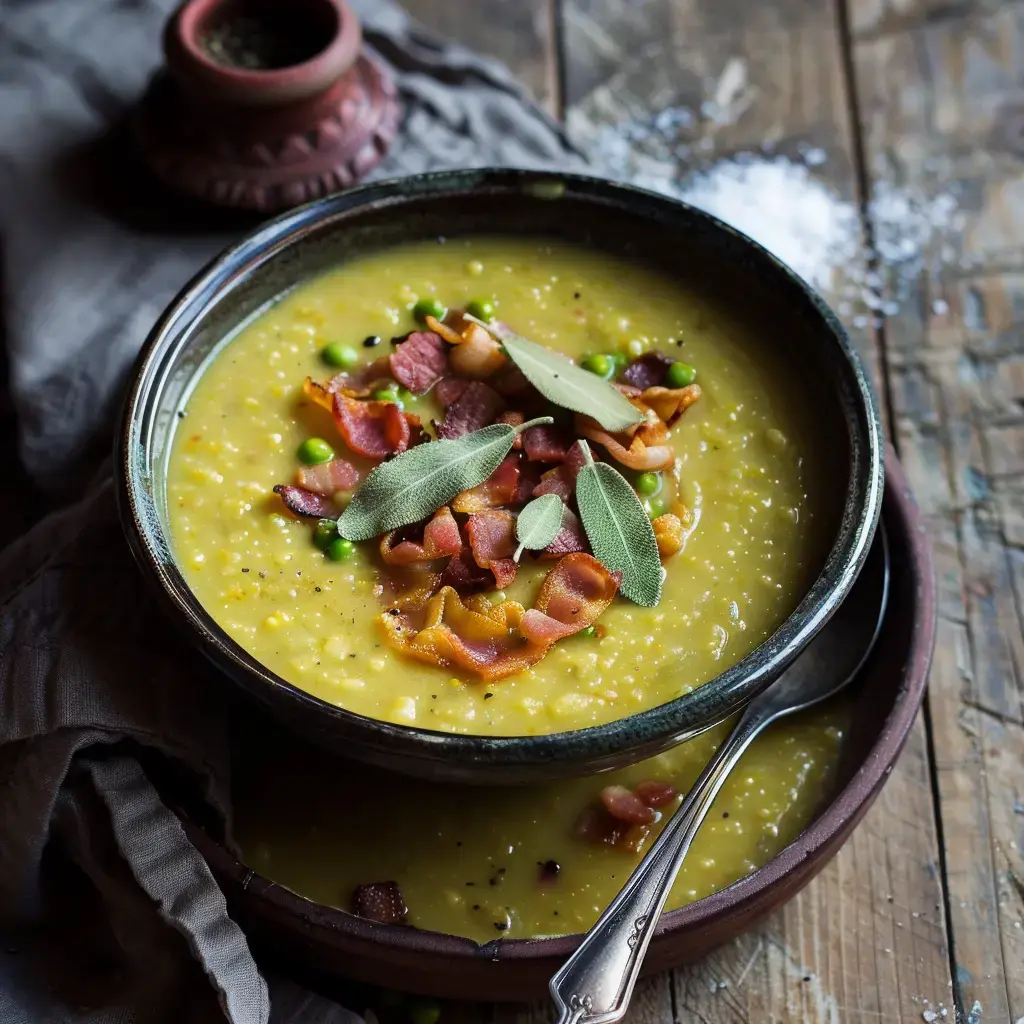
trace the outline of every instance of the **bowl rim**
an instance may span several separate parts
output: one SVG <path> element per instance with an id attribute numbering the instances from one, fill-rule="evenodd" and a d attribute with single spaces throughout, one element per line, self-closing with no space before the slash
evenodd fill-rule
<path id="1" fill-rule="evenodd" d="M 924 696 L 933 652 L 937 618 L 936 587 L 931 546 L 921 513 L 892 447 L 887 444 L 886 500 L 903 529 L 916 584 L 915 609 L 907 662 L 901 670 L 902 684 L 879 731 L 851 777 L 799 835 L 766 864 L 714 893 L 662 915 L 654 938 L 709 924 L 724 914 L 756 910 L 774 887 L 796 873 L 808 859 L 825 852 L 835 837 L 859 822 L 888 778 L 908 738 Z M 313 929 L 324 929 L 389 949 L 461 959 L 495 959 L 529 961 L 567 957 L 578 946 L 582 933 L 535 938 L 498 938 L 482 944 L 463 936 L 412 927 L 376 924 L 335 907 L 313 901 L 253 870 L 178 808 L 188 835 L 217 877 L 230 877 L 255 899 L 265 901 Z M 890 528 L 890 543 L 897 543 Z"/>
<path id="2" fill-rule="evenodd" d="M 314 200 L 263 223 L 202 267 L 164 310 L 147 337 L 130 376 L 114 453 L 119 513 L 133 556 L 173 619 L 219 668 L 256 698 L 268 703 L 272 692 L 329 720 L 333 728 L 362 744 L 354 755 L 372 761 L 369 749 L 385 759 L 456 764 L 487 783 L 500 781 L 503 770 L 531 777 L 584 774 L 635 761 L 690 738 L 732 713 L 768 684 L 807 644 L 849 592 L 865 559 L 879 519 L 884 479 L 884 458 L 879 408 L 862 362 L 840 321 L 820 296 L 792 270 L 757 242 L 715 217 L 678 200 L 631 185 L 579 173 L 485 168 L 434 172 L 374 182 Z M 728 234 L 801 293 L 843 358 L 835 360 L 850 402 L 842 409 L 853 456 L 838 531 L 818 575 L 794 610 L 768 639 L 730 668 L 685 695 L 600 725 L 537 735 L 498 736 L 450 733 L 390 723 L 338 707 L 291 684 L 263 665 L 223 631 L 201 605 L 174 562 L 140 456 L 157 410 L 151 407 L 167 372 L 168 355 L 188 346 L 192 326 L 214 299 L 311 233 L 315 235 L 365 208 L 401 207 L 404 203 L 492 193 L 555 201 L 567 194 L 577 201 L 630 208 L 645 219 L 683 217 L 709 230 Z M 696 725 L 687 720 L 703 706 L 703 716 Z"/>

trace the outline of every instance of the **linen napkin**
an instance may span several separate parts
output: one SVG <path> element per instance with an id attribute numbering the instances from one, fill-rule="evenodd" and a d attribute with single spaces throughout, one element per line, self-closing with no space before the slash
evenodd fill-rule
<path id="1" fill-rule="evenodd" d="M 181 204 L 140 175 L 122 124 L 158 62 L 160 32 L 173 0 L 0 0 L 0 222 L 3 334 L 22 468 L 59 509 L 0 552 L 0 1019 L 7 1024 L 159 1024 L 162 1020 L 345 1024 L 360 1020 L 353 1012 L 278 978 L 267 986 L 210 873 L 161 799 L 156 781 L 170 772 L 207 802 L 216 826 L 231 834 L 226 684 L 175 635 L 152 603 L 128 552 L 115 514 L 109 450 L 113 418 L 133 359 L 160 310 L 197 268 L 238 234 L 238 220 Z M 429 36 L 388 0 L 356 0 L 367 43 L 392 68 L 405 106 L 400 134 L 374 178 L 438 168 L 493 165 L 580 168 L 584 160 L 500 65 Z"/>

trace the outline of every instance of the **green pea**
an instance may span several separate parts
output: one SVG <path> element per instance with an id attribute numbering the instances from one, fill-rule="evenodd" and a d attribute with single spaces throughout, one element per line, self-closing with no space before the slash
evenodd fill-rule
<path id="1" fill-rule="evenodd" d="M 412 311 L 415 319 L 421 323 L 425 323 L 426 317 L 429 315 L 440 321 L 446 316 L 447 308 L 435 297 L 430 296 L 419 299 L 415 304 Z"/>
<path id="2" fill-rule="evenodd" d="M 437 1024 L 441 1016 L 441 1009 L 438 1003 L 432 1000 L 420 999 L 414 1002 L 410 1009 L 410 1018 L 413 1024 Z"/>
<path id="3" fill-rule="evenodd" d="M 321 550 L 326 551 L 329 546 L 338 536 L 336 521 L 328 519 L 320 519 L 315 528 L 313 538 L 314 545 Z"/>
<path id="4" fill-rule="evenodd" d="M 596 634 L 596 625 L 590 625 L 579 631 L 579 636 L 587 638 L 593 638 Z"/>
<path id="5" fill-rule="evenodd" d="M 472 316 L 484 322 L 489 322 L 493 320 L 495 316 L 495 308 L 493 302 L 485 299 L 473 299 L 466 305 L 466 312 Z"/>
<path id="6" fill-rule="evenodd" d="M 697 370 L 691 365 L 681 362 L 673 362 L 668 368 L 665 377 L 666 385 L 671 388 L 678 388 L 685 387 L 693 383 L 696 377 Z"/>
<path id="7" fill-rule="evenodd" d="M 620 351 L 616 351 L 610 354 L 610 357 L 614 363 L 615 373 L 622 372 L 629 364 L 629 356 L 624 352 Z"/>
<path id="8" fill-rule="evenodd" d="M 371 396 L 374 400 L 395 403 L 400 409 L 404 409 L 404 402 L 402 396 L 402 392 L 406 389 L 400 389 L 396 386 L 391 386 L 374 391 Z M 411 396 L 411 393 L 405 392 Z"/>
<path id="9" fill-rule="evenodd" d="M 320 356 L 323 362 L 330 366 L 344 370 L 351 370 L 359 360 L 359 354 L 355 348 L 339 343 L 332 343 L 325 346 L 321 351 Z"/>
<path id="10" fill-rule="evenodd" d="M 299 460 L 305 464 L 312 466 L 327 462 L 334 458 L 334 450 L 327 442 L 319 438 L 308 438 L 300 444 L 297 453 Z"/>
<path id="11" fill-rule="evenodd" d="M 332 560 L 339 562 L 348 560 L 355 554 L 356 548 L 355 544 L 351 541 L 342 537 L 337 537 L 327 546 L 325 554 Z"/>
<path id="12" fill-rule="evenodd" d="M 398 387 L 396 391 L 396 400 L 400 406 L 406 402 L 410 401 L 415 397 L 411 391 L 403 387 Z"/>
<path id="13" fill-rule="evenodd" d="M 614 361 L 608 356 L 602 353 L 587 355 L 582 362 L 582 367 L 592 373 L 604 379 L 608 379 L 613 373 L 615 369 Z"/>
<path id="14" fill-rule="evenodd" d="M 648 515 L 653 520 L 666 513 L 666 503 L 661 499 L 656 497 L 654 498 L 649 498 L 643 502 L 644 508 Z"/>
<path id="15" fill-rule="evenodd" d="M 636 479 L 635 486 L 638 493 L 643 496 L 650 496 L 655 494 L 661 489 L 661 476 L 656 472 L 642 472 Z"/>

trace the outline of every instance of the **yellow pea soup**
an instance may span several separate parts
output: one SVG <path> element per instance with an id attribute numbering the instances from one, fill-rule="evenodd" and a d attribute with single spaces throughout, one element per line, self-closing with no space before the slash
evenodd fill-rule
<path id="1" fill-rule="evenodd" d="M 498 938 L 526 938 L 579 932 L 588 928 L 620 888 L 664 823 L 655 824 L 638 852 L 583 840 L 574 833 L 574 821 L 605 785 L 619 783 L 631 787 L 644 780 L 668 781 L 684 794 L 726 733 L 721 725 L 698 738 L 637 765 L 605 775 L 512 788 L 459 787 L 394 776 L 372 768 L 344 763 L 298 745 L 256 744 L 236 767 L 235 829 L 244 861 L 263 875 L 319 903 L 348 909 L 355 886 L 386 881 L 398 883 L 408 908 L 410 925 L 486 941 Z M 717 891 L 766 863 L 807 826 L 823 795 L 833 785 L 847 713 L 844 703 L 835 703 L 775 726 L 755 741 L 725 784 L 694 841 L 666 905 L 672 910 Z M 661 811 L 666 817 L 678 806 L 681 795 Z"/>
<path id="2" fill-rule="evenodd" d="M 413 244 L 364 257 L 298 286 L 230 338 L 198 379 L 175 434 L 167 475 L 167 498 L 175 555 L 199 601 L 230 636 L 275 673 L 328 702 L 377 719 L 441 731 L 497 735 L 543 734 L 600 724 L 666 702 L 708 681 L 760 645 L 790 613 L 818 572 L 835 525 L 828 513 L 827 457 L 787 358 L 736 300 L 716 296 L 696 282 L 670 280 L 637 263 L 551 241 L 474 238 Z M 383 640 L 378 592 L 385 571 L 374 540 L 358 544 L 352 558 L 334 563 L 312 543 L 312 523 L 288 516 L 272 487 L 294 481 L 300 444 L 321 437 L 342 457 L 349 455 L 328 414 L 302 398 L 301 381 L 331 376 L 319 353 L 332 341 L 354 346 L 365 363 L 389 351 L 390 339 L 415 328 L 410 308 L 425 295 L 457 307 L 479 298 L 493 302 L 497 316 L 522 334 L 580 361 L 586 354 L 660 352 L 695 366 L 703 396 L 671 430 L 679 498 L 690 512 L 684 549 L 667 561 L 662 600 L 652 609 L 617 598 L 600 619 L 600 635 L 575 635 L 559 642 L 543 660 L 515 677 L 489 682 L 407 659 Z M 529 607 L 550 564 L 526 559 L 507 595 Z M 429 395 L 406 404 L 428 423 L 442 412 Z M 381 344 L 364 348 L 362 339 L 377 336 Z"/>

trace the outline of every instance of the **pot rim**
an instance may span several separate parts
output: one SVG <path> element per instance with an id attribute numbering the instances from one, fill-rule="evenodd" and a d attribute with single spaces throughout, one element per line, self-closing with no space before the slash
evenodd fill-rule
<path id="1" fill-rule="evenodd" d="M 120 514 L 133 554 L 175 620 L 200 643 L 208 657 L 257 698 L 268 700 L 270 689 L 326 719 L 361 746 L 354 756 L 373 761 L 373 756 L 462 766 L 463 778 L 500 783 L 502 770 L 533 778 L 578 775 L 636 761 L 698 734 L 739 708 L 764 687 L 802 650 L 847 595 L 866 557 L 880 515 L 884 469 L 879 411 L 863 367 L 845 330 L 827 305 L 803 280 L 759 244 L 713 216 L 681 202 L 636 187 L 586 175 L 528 170 L 483 169 L 434 172 L 364 185 L 314 201 L 272 219 L 213 259 L 188 282 L 155 324 L 137 360 L 128 389 L 115 454 Z M 840 528 L 818 576 L 793 612 L 765 642 L 729 669 L 689 693 L 625 717 L 587 728 L 533 736 L 495 736 L 452 734 L 384 722 L 337 707 L 294 686 L 261 665 L 215 623 L 196 598 L 173 561 L 144 468 L 144 440 L 153 429 L 154 397 L 169 368 L 168 348 L 187 346 L 190 327 L 216 297 L 226 292 L 249 271 L 274 258 L 308 234 L 326 230 L 350 212 L 367 207 L 393 207 L 425 198 L 446 198 L 484 192 L 529 196 L 555 202 L 564 194 L 595 205 L 621 205 L 649 218 L 688 218 L 737 239 L 803 294 L 844 359 L 837 360 L 847 400 L 844 410 L 852 457 Z"/>

